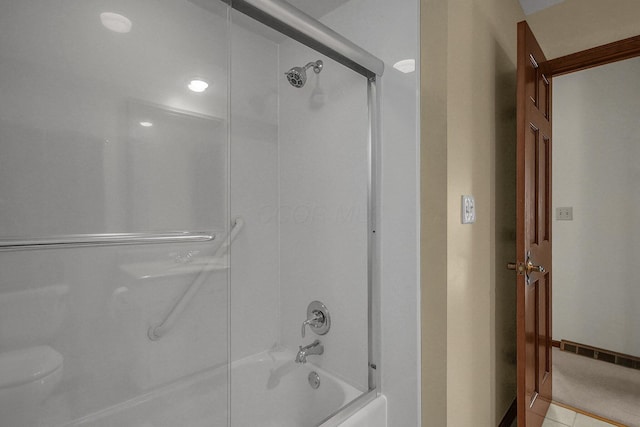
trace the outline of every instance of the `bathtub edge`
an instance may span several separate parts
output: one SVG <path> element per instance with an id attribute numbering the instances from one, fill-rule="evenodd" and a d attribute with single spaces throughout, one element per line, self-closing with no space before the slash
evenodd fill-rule
<path id="1" fill-rule="evenodd" d="M 378 394 L 376 390 L 372 390 L 352 402 L 331 418 L 320 425 L 319 427 L 387 427 L 387 400 L 384 395 Z"/>

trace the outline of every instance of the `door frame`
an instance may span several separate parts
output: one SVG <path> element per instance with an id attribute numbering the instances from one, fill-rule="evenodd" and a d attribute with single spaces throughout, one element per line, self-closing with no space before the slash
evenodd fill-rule
<path id="1" fill-rule="evenodd" d="M 570 54 L 547 61 L 546 65 L 548 74 L 553 77 L 607 64 L 640 56 L 640 35 L 631 37 Z"/>

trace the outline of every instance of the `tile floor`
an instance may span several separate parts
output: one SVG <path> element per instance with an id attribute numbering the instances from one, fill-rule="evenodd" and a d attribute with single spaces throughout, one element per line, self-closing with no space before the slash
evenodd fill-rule
<path id="1" fill-rule="evenodd" d="M 551 404 L 542 427 L 611 427 L 615 425 L 608 423 L 584 415 L 554 404 Z"/>

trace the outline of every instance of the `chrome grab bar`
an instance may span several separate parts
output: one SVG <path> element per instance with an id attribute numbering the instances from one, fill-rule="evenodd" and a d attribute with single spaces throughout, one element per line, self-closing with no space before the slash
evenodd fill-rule
<path id="1" fill-rule="evenodd" d="M 211 273 L 212 270 L 208 270 L 207 266 L 218 260 L 223 259 L 228 254 L 229 248 L 244 225 L 244 221 L 241 216 L 234 219 L 233 225 L 229 233 L 214 255 L 208 263 L 202 269 L 194 281 L 187 288 L 183 294 L 177 301 L 162 321 L 150 326 L 147 332 L 147 336 L 151 341 L 155 341 L 159 339 L 172 329 L 174 325 Z"/>
<path id="2" fill-rule="evenodd" d="M 94 246 L 133 245 L 160 243 L 181 243 L 206 242 L 214 240 L 216 236 L 213 232 L 188 232 L 144 233 L 115 233 L 93 234 L 83 234 L 25 239 L 4 239 L 0 240 L 0 251 L 7 251 L 28 250 Z"/>

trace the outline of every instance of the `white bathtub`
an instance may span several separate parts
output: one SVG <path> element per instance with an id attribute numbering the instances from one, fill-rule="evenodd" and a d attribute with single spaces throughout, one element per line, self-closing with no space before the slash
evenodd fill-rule
<path id="1" fill-rule="evenodd" d="M 363 407 L 359 408 L 358 410 L 342 423 L 338 423 L 337 426 L 342 427 L 387 427 L 387 401 L 384 395 L 378 396 Z M 332 427 L 336 425 L 329 420 L 327 423 L 322 425 L 321 427 Z"/>
<path id="2" fill-rule="evenodd" d="M 386 426 L 380 423 L 383 418 L 380 405 L 382 401 L 386 414 L 386 401 L 377 398 L 344 423 L 326 419 L 344 406 L 361 396 L 363 392 L 310 363 L 302 365 L 294 362 L 295 354 L 289 351 L 268 351 L 232 363 L 231 376 L 231 427 L 315 427 L 324 422 L 323 427 Z M 55 424 L 73 427 L 227 427 L 227 367 L 224 365 L 143 395 L 131 400 L 71 422 Z M 308 376 L 313 370 L 320 376 L 320 385 L 316 390 L 309 385 Z"/>
<path id="3" fill-rule="evenodd" d="M 325 419 L 362 394 L 363 392 L 310 363 L 297 365 L 294 361 L 295 354 L 288 351 L 268 351 L 232 364 L 231 392 L 231 426 L 292 427 L 314 427 L 320 425 Z M 316 390 L 310 386 L 308 377 L 311 372 L 316 372 L 320 378 L 320 385 Z"/>

